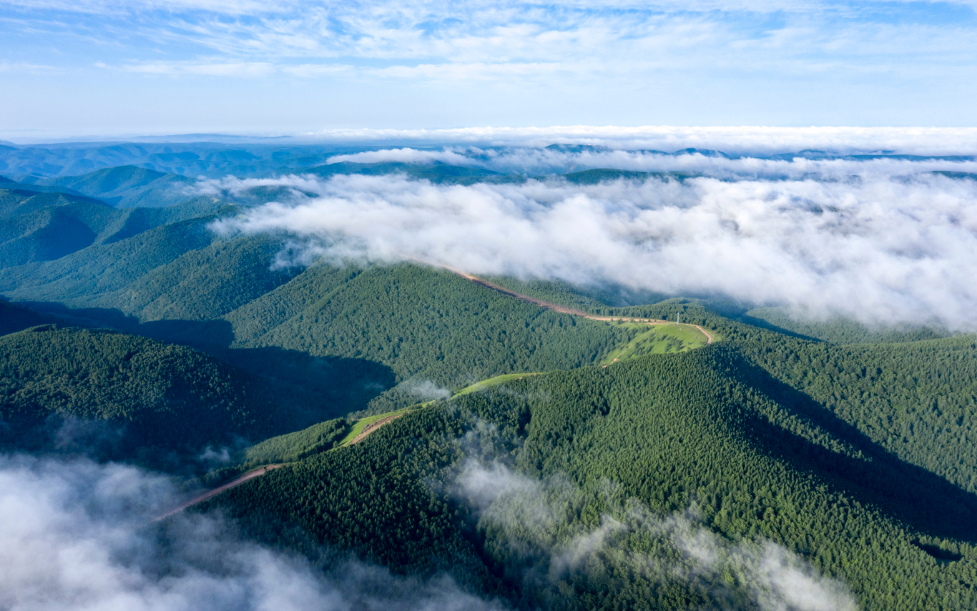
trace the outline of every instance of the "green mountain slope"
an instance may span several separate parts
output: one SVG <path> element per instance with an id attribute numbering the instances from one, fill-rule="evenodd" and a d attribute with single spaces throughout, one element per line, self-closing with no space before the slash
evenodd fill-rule
<path id="1" fill-rule="evenodd" d="M 93 244 L 112 220 L 114 211 L 103 202 L 59 193 L 41 193 L 19 190 L 0 191 L 0 219 L 4 220 L 0 226 L 0 266 L 11 267 L 35 261 L 45 261 L 58 259 Z"/>
<path id="2" fill-rule="evenodd" d="M 769 539 L 804 558 L 820 571 L 848 582 L 863 609 L 970 608 L 975 602 L 977 499 L 927 472 L 898 461 L 858 434 L 835 435 L 831 419 L 798 412 L 757 383 L 756 372 L 732 350 L 712 348 L 673 356 L 652 356 L 613 365 L 529 377 L 403 416 L 375 432 L 362 443 L 313 456 L 228 492 L 220 501 L 261 536 L 301 548 L 321 542 L 352 550 L 367 558 L 408 572 L 449 571 L 480 592 L 503 593 L 520 606 L 565 609 L 722 607 L 721 600 L 744 602 L 735 608 L 749 608 L 751 584 L 722 574 L 689 580 L 677 578 L 673 568 L 684 565 L 674 542 L 647 526 L 694 505 L 698 523 L 727 545 Z M 476 515 L 453 486 L 470 457 L 485 459 L 488 446 L 494 448 L 487 457 L 509 462 L 530 481 L 540 482 L 541 504 L 520 509 L 519 500 L 536 489 L 515 482 L 519 494 L 492 511 Z M 607 542 L 575 570 L 558 569 L 562 550 L 582 538 L 592 547 Z M 283 539 L 259 515 L 302 526 L 312 543 L 293 536 Z M 629 525 L 628 535 L 596 537 L 608 517 Z M 549 518 L 507 522 L 506 511 L 546 511 Z M 637 522 L 628 498 L 653 512 L 645 522 Z"/>
<path id="3" fill-rule="evenodd" d="M 458 184 L 465 185 L 483 182 L 521 182 L 526 179 L 520 176 L 507 176 L 482 168 L 470 166 L 456 166 L 442 163 L 424 164 L 415 164 L 396 162 L 362 163 L 347 162 L 339 162 L 308 168 L 287 170 L 291 173 L 316 175 L 322 177 L 353 174 L 376 175 L 401 174 L 416 180 L 426 180 L 436 184 Z"/>
<path id="4" fill-rule="evenodd" d="M 299 273 L 299 269 L 272 270 L 271 263 L 281 247 L 280 240 L 264 237 L 219 240 L 202 248 L 191 250 L 173 260 L 155 268 L 119 290 L 100 295 L 88 301 L 88 305 L 116 308 L 143 321 L 172 320 L 202 321 L 219 319 L 224 315 L 262 296 L 286 282 Z"/>
<path id="5" fill-rule="evenodd" d="M 752 362 L 772 375 L 777 381 L 800 392 L 798 400 L 809 404 L 806 409 L 829 413 L 903 460 L 932 472 L 971 493 L 977 492 L 977 434 L 974 430 L 977 419 L 977 338 L 971 336 L 906 343 L 834 346 L 775 336 L 762 342 L 743 342 L 742 353 Z"/>
<path id="6" fill-rule="evenodd" d="M 152 270 L 177 258 L 190 250 L 206 247 L 216 239 L 206 227 L 213 217 L 202 217 L 158 226 L 121 240 L 97 244 L 53 261 L 39 262 L 0 270 L 0 292 L 16 300 L 49 301 L 70 303 L 72 299 L 120 289 Z"/>
<path id="7" fill-rule="evenodd" d="M 38 180 L 36 184 L 46 186 L 67 188 L 91 197 L 97 198 L 117 207 L 154 207 L 170 205 L 190 198 L 185 189 L 195 181 L 184 176 L 164 173 L 149 169 L 127 165 L 102 169 L 79 176 L 66 176 Z"/>
<path id="8" fill-rule="evenodd" d="M 783 330 L 805 336 L 839 344 L 909 342 L 945 337 L 950 334 L 944 330 L 921 327 L 889 327 L 873 328 L 852 320 L 842 319 L 831 319 L 823 321 L 799 319 L 791 316 L 789 312 L 782 308 L 757 308 L 746 311 L 743 320 L 753 324 L 768 325 L 775 329 Z"/>
<path id="9" fill-rule="evenodd" d="M 277 346 L 319 356 L 338 356 L 367 359 L 390 366 L 401 381 L 417 375 L 444 386 L 460 387 L 477 380 L 507 373 L 572 368 L 599 362 L 606 353 L 631 339 L 637 331 L 548 311 L 478 285 L 449 272 L 408 264 L 390 267 L 374 266 L 365 270 L 314 266 L 284 285 L 225 317 L 233 325 L 236 347 Z"/>
<path id="10" fill-rule="evenodd" d="M 137 457 L 153 451 L 176 450 L 196 456 L 207 445 L 235 444 L 238 438 L 260 439 L 291 430 L 328 414 L 329 409 L 282 390 L 281 386 L 187 348 L 102 330 L 63 328 L 47 325 L 0 337 L 0 416 L 4 422 L 5 442 L 17 445 L 43 443 L 54 418 L 56 424 L 72 419 L 86 423 L 104 422 L 124 430 L 108 453 L 110 458 Z"/>

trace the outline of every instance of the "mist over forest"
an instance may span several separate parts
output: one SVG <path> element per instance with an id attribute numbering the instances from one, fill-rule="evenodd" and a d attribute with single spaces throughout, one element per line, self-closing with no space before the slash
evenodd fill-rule
<path id="1" fill-rule="evenodd" d="M 0 145 L 0 607 L 12 609 L 732 609 L 828 611 L 973 608 L 977 603 L 977 153 L 967 130 L 716 128 L 341 130 L 290 139 L 209 136 Z"/>

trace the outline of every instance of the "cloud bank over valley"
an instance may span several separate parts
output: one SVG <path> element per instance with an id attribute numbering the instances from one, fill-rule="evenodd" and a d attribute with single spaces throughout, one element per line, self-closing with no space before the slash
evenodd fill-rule
<path id="1" fill-rule="evenodd" d="M 652 176 L 579 184 L 558 177 L 467 185 L 438 185 L 400 175 L 319 177 L 305 176 L 199 182 L 198 193 L 233 196 L 259 186 L 287 187 L 294 195 L 216 222 L 211 227 L 224 235 L 282 233 L 291 236 L 290 248 L 279 256 L 278 264 L 308 264 L 318 259 L 392 262 L 419 260 L 476 274 L 502 274 L 591 285 L 610 284 L 680 296 L 722 296 L 749 304 L 787 306 L 804 315 L 820 318 L 842 315 L 869 324 L 927 324 L 962 330 L 975 330 L 977 259 L 977 181 L 965 175 L 977 170 L 972 160 L 723 158 L 697 155 L 666 156 L 623 151 L 562 152 L 552 149 L 519 149 L 492 153 L 466 151 L 467 158 L 484 159 L 483 167 L 529 175 L 547 168 L 613 167 L 627 170 L 686 173 L 684 178 Z M 409 159 L 412 153 L 402 149 L 359 159 Z"/>

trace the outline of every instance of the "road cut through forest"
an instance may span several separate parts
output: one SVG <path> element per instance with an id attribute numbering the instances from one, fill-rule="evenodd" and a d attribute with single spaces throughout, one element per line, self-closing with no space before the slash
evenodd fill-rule
<path id="1" fill-rule="evenodd" d="M 479 285 L 552 311 L 598 321 L 613 322 L 626 322 L 646 324 L 650 326 L 681 323 L 660 319 L 605 316 L 594 315 L 578 309 L 546 301 L 516 292 L 483 279 L 449 267 L 443 267 L 449 271 Z M 274 464 L 250 471 L 228 483 L 192 498 L 174 509 L 160 516 L 156 520 L 164 519 L 192 506 L 207 500 L 225 491 L 243 484 L 250 480 L 284 465 Z M 386 417 L 370 424 L 346 445 L 353 445 L 361 442 L 372 433 L 407 412 Z M 707 345 L 713 343 L 713 336 L 700 326 L 686 323 L 686 326 L 694 327 L 705 336 Z"/>
<path id="2" fill-rule="evenodd" d="M 516 292 L 475 276 L 450 268 L 444 268 L 449 271 L 467 279 L 474 283 L 552 311 L 599 321 L 644 323 L 650 326 L 668 324 L 681 324 L 670 321 L 660 319 L 599 316 L 574 308 L 549 302 Z M 697 329 L 705 336 L 708 344 L 713 343 L 713 336 L 699 325 L 687 325 Z"/>
<path id="3" fill-rule="evenodd" d="M 225 491 L 243 484 L 250 480 L 282 466 L 282 464 L 271 464 L 248 472 L 225 484 L 194 497 L 183 503 L 177 507 L 157 517 L 154 521 L 159 521 L 176 514 L 192 506 L 207 500 Z"/>

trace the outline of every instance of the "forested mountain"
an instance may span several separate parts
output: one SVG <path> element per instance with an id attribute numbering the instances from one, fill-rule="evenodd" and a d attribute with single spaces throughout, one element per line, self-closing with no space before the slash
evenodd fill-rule
<path id="1" fill-rule="evenodd" d="M 4 443 L 19 447 L 47 447 L 50 430 L 56 430 L 55 446 L 94 442 L 97 450 L 113 458 L 154 458 L 154 454 L 174 451 L 195 457 L 207 446 L 233 445 L 243 439 L 260 440 L 330 416 L 330 407 L 314 399 L 289 393 L 279 384 L 253 375 L 188 348 L 114 332 L 43 325 L 0 337 L 0 416 L 4 425 Z M 89 430 L 75 423 L 105 424 Z M 96 437 L 93 441 L 83 438 L 86 430 Z M 66 439 L 74 434 L 77 427 L 80 439 Z"/>
<path id="2" fill-rule="evenodd" d="M 519 606 L 564 609 L 750 607 L 748 576 L 718 574 L 688 581 L 675 572 L 682 551 L 662 524 L 694 506 L 695 522 L 731 542 L 765 538 L 798 553 L 826 574 L 844 577 L 865 609 L 967 607 L 975 603 L 977 499 L 932 474 L 889 457 L 885 450 L 849 431 L 836 435 L 831 415 L 805 413 L 785 401 L 791 394 L 767 392 L 735 350 L 711 348 L 676 356 L 650 356 L 607 367 L 554 373 L 510 382 L 506 387 L 465 395 L 395 420 L 358 445 L 313 456 L 227 493 L 218 502 L 246 521 L 257 534 L 285 545 L 309 546 L 302 539 L 278 539 L 277 530 L 251 516 L 275 516 L 287 524 L 298 524 L 317 541 L 352 549 L 370 559 L 406 572 L 448 571 L 477 591 L 500 594 Z M 515 476 L 507 481 L 515 488 L 479 516 L 457 494 L 472 459 L 507 464 L 528 481 L 550 482 L 528 490 Z M 560 549 L 600 531 L 609 518 L 625 526 L 619 535 L 584 553 L 580 570 L 559 572 Z M 652 513 L 637 520 L 635 502 Z M 536 511 L 549 517 L 530 519 L 524 512 Z"/>
<path id="3" fill-rule="evenodd" d="M 34 184 L 42 186 L 61 187 L 98 199 L 117 207 L 155 207 L 172 205 L 191 198 L 188 188 L 194 181 L 186 177 L 133 166 L 121 166 L 99 170 L 79 176 L 37 179 Z"/>
<path id="4" fill-rule="evenodd" d="M 116 147 L 0 150 L 0 158 L 49 172 L 0 183 L 0 262 L 0 440 L 6 450 L 79 453 L 146 465 L 178 475 L 199 475 L 206 448 L 229 450 L 213 481 L 262 465 L 286 463 L 194 509 L 222 508 L 255 539 L 327 562 L 333 553 L 350 554 L 407 576 L 449 575 L 473 593 L 525 609 L 597 609 L 806 608 L 758 602 L 775 569 L 812 579 L 815 573 L 848 584 L 861 610 L 977 608 L 977 338 L 940 329 L 867 327 L 846 319 L 803 323 L 782 310 L 663 295 L 614 286 L 580 287 L 556 281 L 485 278 L 505 290 L 583 311 L 568 314 L 427 265 L 318 262 L 298 267 L 283 256 L 289 235 L 223 236 L 211 224 L 277 194 L 259 190 L 230 200 L 207 196 L 155 208 L 189 180 L 165 172 L 245 170 L 253 175 L 297 168 L 319 175 L 400 173 L 441 184 L 524 180 L 474 167 L 433 164 L 325 162 L 336 151 L 202 145 L 192 150 L 128 144 Z M 565 177 L 567 183 L 646 179 L 642 173 L 588 169 Z M 667 325 L 586 318 L 581 312 L 598 317 L 667 320 Z"/>

